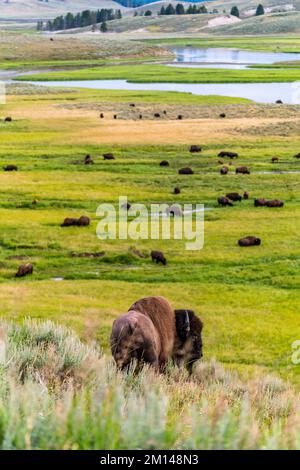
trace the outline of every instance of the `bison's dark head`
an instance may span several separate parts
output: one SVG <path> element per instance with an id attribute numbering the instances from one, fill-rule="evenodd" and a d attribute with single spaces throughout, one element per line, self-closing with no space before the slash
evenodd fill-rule
<path id="1" fill-rule="evenodd" d="M 184 362 L 187 366 L 191 373 L 192 367 L 194 362 L 202 357 L 202 332 L 203 324 L 199 318 L 195 314 L 192 310 L 186 310 L 181 309 L 175 310 L 176 328 L 178 339 L 175 354 L 175 359 L 178 364 Z"/>

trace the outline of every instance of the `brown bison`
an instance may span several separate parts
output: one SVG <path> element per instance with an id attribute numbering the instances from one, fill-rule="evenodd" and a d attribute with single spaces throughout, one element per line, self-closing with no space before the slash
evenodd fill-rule
<path id="1" fill-rule="evenodd" d="M 276 104 L 283 104 L 283 101 L 281 99 L 277 99 L 279 100 L 276 100 Z"/>
<path id="2" fill-rule="evenodd" d="M 169 167 L 169 162 L 166 160 L 164 160 L 160 162 L 159 166 L 162 167 Z"/>
<path id="3" fill-rule="evenodd" d="M 238 158 L 238 153 L 230 151 L 220 151 L 218 155 L 218 157 L 224 158 L 225 157 L 229 157 L 231 159 Z"/>
<path id="4" fill-rule="evenodd" d="M 182 120 L 183 118 L 183 114 L 182 116 L 181 114 L 177 116 L 178 121 L 179 120 Z"/>
<path id="5" fill-rule="evenodd" d="M 242 167 L 237 167 L 236 170 L 236 174 L 250 174 L 250 170 L 245 166 L 240 166 Z"/>
<path id="6" fill-rule="evenodd" d="M 174 189 L 174 194 L 180 194 L 181 192 L 181 190 L 179 186 L 176 186 Z"/>
<path id="7" fill-rule="evenodd" d="M 160 118 L 160 114 L 158 113 L 154 113 L 154 117 L 156 118 Z"/>
<path id="8" fill-rule="evenodd" d="M 226 116 L 226 114 L 224 113 L 220 113 L 219 117 L 221 118 L 225 118 Z"/>
<path id="9" fill-rule="evenodd" d="M 283 207 L 284 203 L 285 202 L 276 199 L 274 200 L 270 200 L 266 202 L 266 206 L 269 207 L 274 208 L 275 206 L 275 208 L 279 207 Z"/>
<path id="10" fill-rule="evenodd" d="M 140 113 L 139 118 L 141 121 L 143 117 Z"/>
<path id="11" fill-rule="evenodd" d="M 100 113 L 100 118 L 103 119 L 104 118 L 104 114 L 102 113 Z"/>
<path id="12" fill-rule="evenodd" d="M 295 155 L 293 156 L 296 158 L 300 158 L 300 152 Z"/>
<path id="13" fill-rule="evenodd" d="M 181 209 L 177 204 L 174 204 L 172 205 L 166 209 L 166 213 L 167 215 L 175 217 L 176 216 L 182 216 L 183 214 L 182 210 Z"/>
<path id="14" fill-rule="evenodd" d="M 183 175 L 190 175 L 194 174 L 194 172 L 191 168 L 187 167 L 183 167 L 185 168 L 182 168 L 178 170 L 178 174 Z"/>
<path id="15" fill-rule="evenodd" d="M 272 157 L 271 161 L 272 163 L 276 163 L 279 162 L 279 158 L 274 156 L 275 157 Z"/>
<path id="16" fill-rule="evenodd" d="M 174 363 L 178 366 L 186 366 L 190 374 L 192 373 L 193 366 L 196 361 L 202 357 L 202 334 L 203 325 L 201 321 L 192 310 L 179 310 L 175 310 L 176 334 L 173 356 Z"/>
<path id="17" fill-rule="evenodd" d="M 116 120 L 117 118 L 117 114 L 114 114 L 113 118 Z"/>
<path id="18" fill-rule="evenodd" d="M 259 207 L 266 206 L 267 201 L 265 200 L 267 199 L 261 198 L 256 198 L 258 199 L 254 199 L 254 206 Z"/>
<path id="19" fill-rule="evenodd" d="M 129 106 L 131 107 L 135 107 L 135 104 L 134 103 L 130 103 Z"/>
<path id="20" fill-rule="evenodd" d="M 235 192 L 230 193 L 226 194 L 226 198 L 230 199 L 230 200 L 235 202 L 237 201 L 241 202 L 242 198 L 242 197 L 239 193 Z"/>
<path id="21" fill-rule="evenodd" d="M 174 345 L 176 332 L 175 317 L 175 313 L 168 301 L 162 297 L 148 297 L 135 302 L 126 313 L 122 315 L 114 321 L 110 341 L 112 355 L 118 368 L 122 370 L 127 369 L 135 360 L 138 367 L 146 363 L 151 365 L 157 370 L 163 371 L 168 361 L 173 356 Z"/>
<path id="22" fill-rule="evenodd" d="M 217 199 L 218 204 L 222 206 L 233 206 L 232 202 L 226 197 L 222 196 Z"/>
<path id="23" fill-rule="evenodd" d="M 128 202 L 123 204 L 122 204 L 121 208 L 124 210 L 128 210 L 127 211 L 131 208 L 131 204 Z"/>
<path id="24" fill-rule="evenodd" d="M 93 164 L 94 162 L 90 155 L 88 153 L 84 159 L 84 164 L 86 165 Z"/>
<path id="25" fill-rule="evenodd" d="M 61 227 L 78 226 L 88 226 L 90 223 L 90 218 L 86 216 L 81 216 L 79 219 L 75 218 L 71 218 L 69 217 L 65 218 L 62 224 L 61 223 Z"/>
<path id="26" fill-rule="evenodd" d="M 33 265 L 30 263 L 26 263 L 26 264 L 19 266 L 17 273 L 16 272 L 15 277 L 23 277 L 25 276 L 33 273 Z"/>
<path id="27" fill-rule="evenodd" d="M 252 236 L 246 236 L 248 237 L 241 238 L 238 242 L 239 246 L 244 247 L 254 246 L 258 246 L 261 244 L 261 240 L 259 238 Z"/>
<path id="28" fill-rule="evenodd" d="M 6 118 L 5 116 L 4 122 L 12 122 L 12 117 L 11 116 L 7 116 Z"/>
<path id="29" fill-rule="evenodd" d="M 228 174 L 229 168 L 225 166 L 223 166 L 220 170 L 220 174 L 223 175 L 224 175 Z"/>
<path id="30" fill-rule="evenodd" d="M 7 164 L 4 168 L 4 171 L 17 171 L 18 169 L 18 167 L 16 165 L 10 164 L 8 166 Z"/>
<path id="31" fill-rule="evenodd" d="M 196 145 L 191 145 L 190 148 L 190 153 L 198 153 L 202 151 L 202 148 L 200 146 Z"/>
<path id="32" fill-rule="evenodd" d="M 158 263 L 156 264 L 162 263 L 160 264 L 166 265 L 167 263 L 167 261 L 164 255 L 161 251 L 153 250 L 151 252 L 151 257 L 152 261 Z"/>
<path id="33" fill-rule="evenodd" d="M 249 194 L 246 190 L 243 194 L 243 198 L 244 200 L 248 200 L 249 198 Z"/>
<path id="34" fill-rule="evenodd" d="M 111 153 L 104 153 L 103 155 L 103 159 L 106 160 L 114 160 L 115 158 L 113 154 Z"/>

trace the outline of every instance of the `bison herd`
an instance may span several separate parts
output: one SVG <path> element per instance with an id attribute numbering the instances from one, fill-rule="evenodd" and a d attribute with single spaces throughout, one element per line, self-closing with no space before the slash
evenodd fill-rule
<path id="1" fill-rule="evenodd" d="M 146 297 L 135 302 L 128 311 L 117 318 L 113 323 L 110 341 L 112 355 L 118 368 L 125 371 L 134 363 L 138 369 L 145 364 L 152 366 L 156 371 L 164 372 L 169 361 L 173 361 L 178 367 L 186 366 L 189 372 L 192 372 L 193 364 L 202 357 L 202 323 L 192 310 L 174 310 L 166 299 L 162 297 Z"/>

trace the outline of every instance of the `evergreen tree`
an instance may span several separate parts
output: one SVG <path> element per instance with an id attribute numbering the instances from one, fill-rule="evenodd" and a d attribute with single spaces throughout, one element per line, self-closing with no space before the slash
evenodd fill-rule
<path id="1" fill-rule="evenodd" d="M 170 4 L 166 7 L 165 14 L 168 15 L 173 15 L 175 14 L 175 10 L 172 4 Z"/>
<path id="2" fill-rule="evenodd" d="M 239 10 L 237 6 L 233 6 L 230 13 L 231 15 L 239 18 L 240 15 Z"/>
<path id="3" fill-rule="evenodd" d="M 151 16 L 152 15 L 152 11 L 151 10 L 147 10 L 146 12 L 145 10 L 144 16 Z"/>
<path id="4" fill-rule="evenodd" d="M 179 3 L 179 5 L 178 3 L 175 8 L 175 12 L 178 16 L 179 15 L 185 14 L 184 6 L 183 5 Z"/>
<path id="5" fill-rule="evenodd" d="M 265 13 L 264 8 L 262 4 L 259 4 L 256 10 L 256 12 L 255 16 L 257 16 L 264 15 Z"/>
<path id="6" fill-rule="evenodd" d="M 100 26 L 100 31 L 103 33 L 107 32 L 108 29 L 107 26 L 106 22 L 102 22 Z"/>
<path id="7" fill-rule="evenodd" d="M 159 14 L 160 15 L 165 15 L 166 13 L 165 12 L 165 8 L 166 7 L 162 6 L 160 11 Z"/>

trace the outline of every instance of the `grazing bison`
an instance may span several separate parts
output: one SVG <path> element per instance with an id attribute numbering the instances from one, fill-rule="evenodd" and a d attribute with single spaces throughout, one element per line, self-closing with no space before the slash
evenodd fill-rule
<path id="1" fill-rule="evenodd" d="M 244 247 L 254 246 L 258 246 L 261 244 L 261 240 L 259 238 L 252 236 L 246 236 L 248 237 L 241 238 L 238 242 L 239 246 Z"/>
<path id="2" fill-rule="evenodd" d="M 267 199 L 261 198 L 256 198 L 258 199 L 254 199 L 254 205 L 255 207 L 259 207 L 266 206 L 267 201 L 265 200 Z"/>
<path id="3" fill-rule="evenodd" d="M 229 151 L 220 151 L 218 155 L 218 157 L 224 158 L 225 157 L 229 157 L 231 159 L 238 158 L 238 153 Z"/>
<path id="4" fill-rule="evenodd" d="M 4 168 L 4 171 L 17 171 L 18 169 L 18 167 L 16 165 L 10 164 L 8 166 L 7 164 Z"/>
<path id="5" fill-rule="evenodd" d="M 164 255 L 161 251 L 152 250 L 151 253 L 151 257 L 152 261 L 158 263 L 156 264 L 162 263 L 160 264 L 166 265 L 167 263 L 167 261 Z"/>
<path id="6" fill-rule="evenodd" d="M 86 216 L 81 216 L 78 220 L 78 221 L 77 225 L 80 226 L 88 226 L 90 223 L 90 218 Z"/>
<path id="7" fill-rule="evenodd" d="M 85 165 L 94 164 L 94 162 L 90 155 L 89 154 L 87 155 L 86 156 L 84 160 L 84 163 Z"/>
<path id="8" fill-rule="evenodd" d="M 274 200 L 270 200 L 266 202 L 266 206 L 269 207 L 274 208 L 275 206 L 275 208 L 279 207 L 283 207 L 284 203 L 285 202 L 276 199 Z"/>
<path id="9" fill-rule="evenodd" d="M 129 106 L 131 107 L 135 107 L 135 104 L 134 103 L 130 103 Z"/>
<path id="10" fill-rule="evenodd" d="M 166 115 L 167 115 L 167 111 L 165 110 L 163 110 L 163 114 Z"/>
<path id="11" fill-rule="evenodd" d="M 23 277 L 25 276 L 33 273 L 33 265 L 30 263 L 26 263 L 26 264 L 19 266 L 17 273 L 16 272 L 15 277 Z"/>
<path id="12" fill-rule="evenodd" d="M 223 175 L 229 174 L 228 173 L 229 170 L 228 167 L 224 166 L 220 169 L 220 174 Z"/>
<path id="13" fill-rule="evenodd" d="M 248 200 L 249 198 L 249 194 L 246 190 L 243 194 L 243 198 L 244 200 Z"/>
<path id="14" fill-rule="evenodd" d="M 113 118 L 116 120 L 117 118 L 117 114 L 114 114 Z"/>
<path id="15" fill-rule="evenodd" d="M 271 161 L 272 163 L 276 163 L 279 162 L 279 158 L 274 156 L 275 157 L 272 157 Z"/>
<path id="16" fill-rule="evenodd" d="M 103 119 L 104 118 L 104 114 L 102 113 L 100 113 L 100 118 Z"/>
<path id="17" fill-rule="evenodd" d="M 224 196 L 220 196 L 222 197 L 218 197 L 217 201 L 219 205 L 224 206 L 233 206 L 232 202 L 226 197 Z"/>
<path id="18" fill-rule="evenodd" d="M 176 334 L 173 356 L 174 361 L 177 366 L 186 366 L 190 374 L 192 373 L 193 366 L 196 361 L 202 357 L 202 336 L 201 336 L 203 325 L 201 321 L 192 310 L 183 310 L 175 310 Z"/>
<path id="19" fill-rule="evenodd" d="M 174 204 L 172 205 L 166 209 L 166 214 L 170 216 L 182 216 L 183 214 L 182 210 L 181 209 L 178 205 Z"/>
<path id="20" fill-rule="evenodd" d="M 114 160 L 115 158 L 113 154 L 111 153 L 104 153 L 103 155 L 103 159 L 106 160 Z"/>
<path id="21" fill-rule="evenodd" d="M 158 113 L 154 113 L 154 117 L 156 118 L 160 118 L 160 114 Z"/>
<path id="22" fill-rule="evenodd" d="M 178 115 L 177 118 L 178 120 L 182 120 L 183 119 L 183 115 Z"/>
<path id="23" fill-rule="evenodd" d="M 62 224 L 61 223 L 61 227 L 78 226 L 87 226 L 90 224 L 90 220 L 89 217 L 85 216 L 81 216 L 79 219 L 75 218 L 71 218 L 69 217 L 65 218 Z"/>
<path id="24" fill-rule="evenodd" d="M 175 313 L 168 301 L 162 297 L 147 297 L 134 303 L 127 312 L 116 319 L 113 324 L 110 342 L 112 355 L 118 368 L 125 371 L 135 360 L 139 367 L 146 363 L 151 365 L 157 370 L 163 371 L 173 354 L 176 332 L 175 317 Z"/>
<path id="25" fill-rule="evenodd" d="M 181 190 L 177 185 L 174 189 L 174 194 L 180 194 L 181 192 Z"/>
<path id="26" fill-rule="evenodd" d="M 178 170 L 178 174 L 183 175 L 190 175 L 194 174 L 194 171 L 189 167 L 185 167 L 183 168 L 182 168 Z"/>
<path id="27" fill-rule="evenodd" d="M 230 199 L 232 201 L 236 201 L 234 202 L 238 201 L 241 202 L 242 198 L 242 197 L 239 193 L 235 192 L 230 193 L 226 194 L 226 198 Z"/>
<path id="28" fill-rule="evenodd" d="M 164 160 L 160 162 L 159 166 L 162 167 L 169 167 L 169 162 L 166 160 Z"/>
<path id="29" fill-rule="evenodd" d="M 196 145 L 191 145 L 190 148 L 190 153 L 198 153 L 202 151 L 202 148 L 200 146 Z"/>
<path id="30" fill-rule="evenodd" d="M 293 157 L 297 158 L 300 158 L 300 152 L 298 153 Z"/>
<path id="31" fill-rule="evenodd" d="M 277 99 L 279 100 L 276 100 L 276 104 L 283 104 L 283 101 L 281 99 Z"/>
<path id="32" fill-rule="evenodd" d="M 140 113 L 139 118 L 141 121 L 143 117 Z"/>
<path id="33" fill-rule="evenodd" d="M 12 122 L 12 117 L 11 116 L 7 116 L 6 118 L 5 116 L 4 122 Z"/>
<path id="34" fill-rule="evenodd" d="M 220 113 L 219 117 L 221 118 L 225 118 L 226 116 L 226 114 L 224 113 Z"/>
<path id="35" fill-rule="evenodd" d="M 250 174 L 250 170 L 245 166 L 240 166 L 242 167 L 237 167 L 236 170 L 236 174 Z"/>

